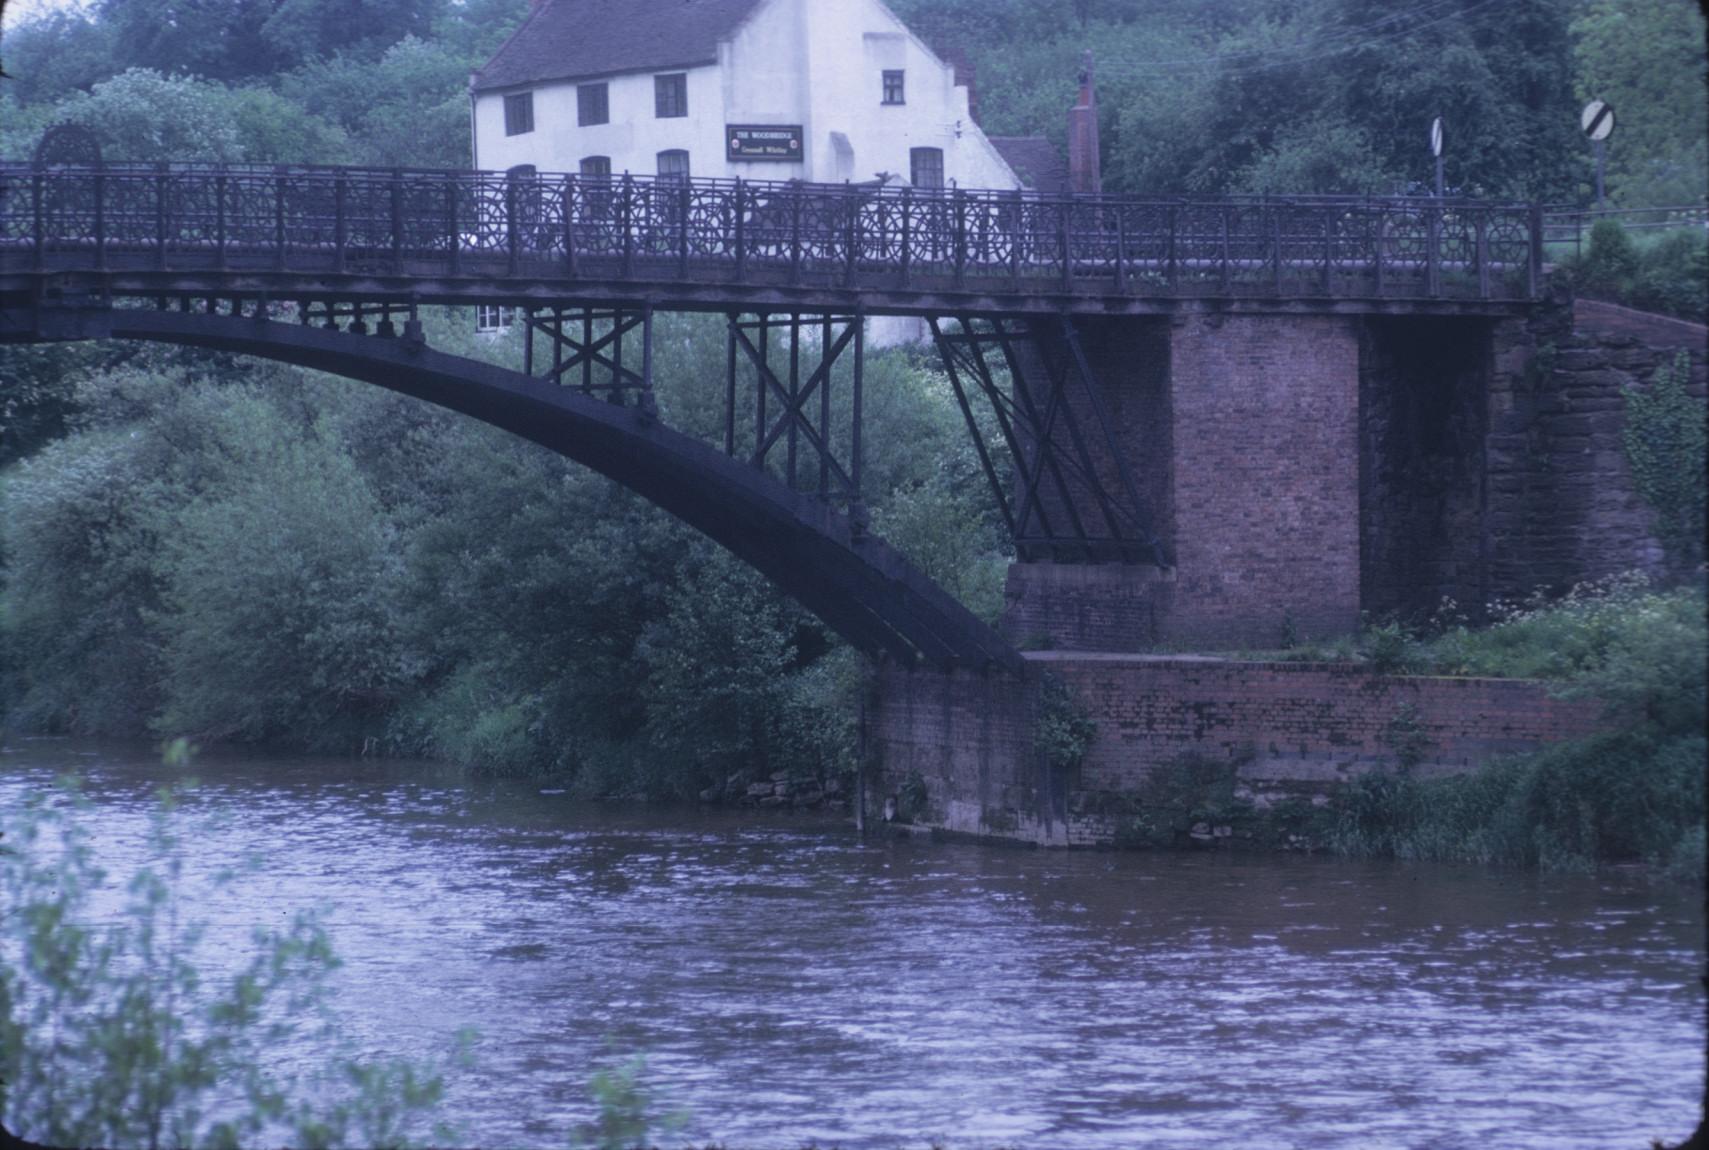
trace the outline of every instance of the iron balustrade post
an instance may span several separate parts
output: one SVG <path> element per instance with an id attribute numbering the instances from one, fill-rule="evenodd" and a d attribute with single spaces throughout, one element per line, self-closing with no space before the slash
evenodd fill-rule
<path id="1" fill-rule="evenodd" d="M 1273 273 L 1273 292 L 1279 299 L 1284 293 L 1284 277 L 1282 221 L 1283 207 L 1279 205 L 1269 210 Z"/>
<path id="2" fill-rule="evenodd" d="M 1426 270 L 1426 293 L 1433 298 L 1440 295 L 1440 249 L 1443 212 L 1440 204 L 1432 204 L 1427 206 L 1429 226 L 1427 230 Z"/>
<path id="3" fill-rule="evenodd" d="M 215 177 L 216 225 L 216 265 L 219 270 L 225 270 L 227 263 L 227 225 L 226 202 L 227 177 L 223 172 Z"/>
<path id="4" fill-rule="evenodd" d="M 574 279 L 577 275 L 577 255 L 575 239 L 575 222 L 577 191 L 577 178 L 573 175 L 565 175 L 563 185 L 561 206 L 565 255 L 565 271 L 568 278 Z"/>
<path id="5" fill-rule="evenodd" d="M 390 188 L 391 249 L 394 272 L 401 274 L 403 270 L 403 250 L 404 216 L 403 207 L 404 191 L 402 170 L 394 167 Z"/>
<path id="6" fill-rule="evenodd" d="M 1530 205 L 1530 237 L 1527 273 L 1527 296 L 1531 299 L 1537 298 L 1542 277 L 1544 250 L 1544 234 L 1542 206 L 1540 202 L 1535 202 Z"/>
<path id="7" fill-rule="evenodd" d="M 286 200 L 287 188 L 287 179 L 282 169 L 276 169 L 274 181 L 274 269 L 282 273 L 286 268 L 287 264 Z"/>
<path id="8" fill-rule="evenodd" d="M 461 269 L 461 241 L 459 219 L 457 207 L 461 179 L 455 175 L 449 175 L 445 182 L 446 193 L 449 267 L 452 275 L 459 274 Z"/>
<path id="9" fill-rule="evenodd" d="M 1061 263 L 1061 288 L 1064 294 L 1072 290 L 1072 281 L 1071 220 L 1074 200 L 1070 194 L 1060 201 L 1058 237 Z"/>
<path id="10" fill-rule="evenodd" d="M 860 201 L 852 186 L 845 182 L 844 198 L 847 215 L 845 243 L 845 286 L 851 288 L 855 285 L 858 273 L 860 240 Z"/>
<path id="11" fill-rule="evenodd" d="M 620 223 L 623 239 L 622 274 L 624 278 L 633 278 L 636 246 L 634 208 L 635 183 L 632 176 L 626 172 L 623 179 L 623 189 L 620 214 Z"/>
<path id="12" fill-rule="evenodd" d="M 1126 214 L 1118 203 L 1111 210 L 1115 211 L 1116 231 L 1115 273 L 1117 293 L 1126 295 L 1128 288 Z"/>
<path id="13" fill-rule="evenodd" d="M 1179 280 L 1178 237 L 1180 222 L 1179 206 L 1173 203 L 1168 206 L 1166 217 L 1167 235 L 1166 239 L 1165 274 L 1167 286 L 1172 293 L 1177 289 Z"/>
<path id="14" fill-rule="evenodd" d="M 1233 208 L 1226 204 L 1221 206 L 1220 217 L 1221 238 L 1220 257 L 1220 282 L 1222 295 L 1226 297 L 1232 293 L 1230 235 L 1231 226 L 1230 215 Z"/>
<path id="15" fill-rule="evenodd" d="M 965 286 L 967 255 L 967 200 L 964 192 L 959 187 L 953 192 L 952 207 L 954 214 L 954 282 L 957 288 Z"/>
<path id="16" fill-rule="evenodd" d="M 1476 214 L 1475 257 L 1478 288 L 1480 298 L 1487 299 L 1491 296 L 1491 286 L 1488 262 L 1488 212 L 1480 211 Z"/>
<path id="17" fill-rule="evenodd" d="M 169 166 L 162 162 L 157 165 L 156 180 L 156 267 L 158 271 L 166 271 L 168 266 L 168 198 L 170 183 Z"/>
<path id="18" fill-rule="evenodd" d="M 107 266 L 106 257 L 107 246 L 105 201 L 106 197 L 106 176 L 103 168 L 97 167 L 93 178 L 94 184 L 94 225 L 96 248 L 96 269 L 104 272 Z"/>
<path id="19" fill-rule="evenodd" d="M 515 177 L 507 174 L 504 186 L 505 190 L 504 197 L 505 229 L 507 256 L 507 271 L 510 276 L 516 276 L 520 269 L 520 233 L 518 217 L 519 200 L 518 191 L 519 180 Z"/>
<path id="20" fill-rule="evenodd" d="M 1383 297 L 1385 286 L 1385 267 L 1384 260 L 1387 243 L 1389 216 L 1387 208 L 1379 208 L 1377 215 L 1374 232 L 1373 275 L 1374 287 L 1373 294 L 1377 297 Z"/>
<path id="21" fill-rule="evenodd" d="M 912 247 L 912 187 L 904 187 L 901 196 L 901 249 L 900 253 L 901 275 L 901 283 L 904 288 L 908 287 L 911 281 Z"/>
<path id="22" fill-rule="evenodd" d="M 734 207 L 734 235 L 736 266 L 736 283 L 746 283 L 747 276 L 746 214 L 745 209 L 745 183 L 739 176 L 735 183 L 733 203 Z"/>
<path id="23" fill-rule="evenodd" d="M 1333 296 L 1335 252 L 1337 229 L 1336 209 L 1333 205 L 1324 207 L 1324 271 L 1322 285 L 1322 291 L 1325 296 Z"/>
<path id="24" fill-rule="evenodd" d="M 678 230 L 677 239 L 679 270 L 679 277 L 686 280 L 688 276 L 690 255 L 690 216 L 692 209 L 692 186 L 685 177 L 678 190 Z"/>
<path id="25" fill-rule="evenodd" d="M 802 265 L 802 220 L 804 185 L 797 185 L 789 190 L 791 217 L 791 237 L 790 282 L 793 286 L 801 283 Z"/>
<path id="26" fill-rule="evenodd" d="M 1011 235 L 1010 256 L 1010 274 L 1014 289 L 1018 291 L 1022 277 L 1022 267 L 1025 250 L 1026 220 L 1024 193 L 1018 189 L 1014 192 L 1014 215 Z"/>
<path id="27" fill-rule="evenodd" d="M 32 174 L 32 218 L 34 267 L 38 271 L 44 270 L 46 262 L 45 257 L 46 227 L 44 201 L 45 191 L 45 173 L 38 162 Z"/>
<path id="28" fill-rule="evenodd" d="M 340 274 L 344 273 L 346 265 L 347 221 L 347 179 L 342 171 L 336 175 L 334 192 L 335 204 L 335 271 Z"/>

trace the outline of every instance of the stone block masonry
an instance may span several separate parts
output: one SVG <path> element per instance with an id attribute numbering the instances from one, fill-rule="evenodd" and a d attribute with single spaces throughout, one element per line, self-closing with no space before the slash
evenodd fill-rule
<path id="1" fill-rule="evenodd" d="M 1111 842 L 1114 828 L 1100 816 L 1078 813 L 1101 808 L 1096 798 L 1134 792 L 1159 767 L 1188 756 L 1236 766 L 1240 780 L 1259 795 L 1324 794 L 1367 771 L 1395 769 L 1399 729 L 1416 743 L 1420 776 L 1466 772 L 1495 757 L 1594 734 L 1604 726 L 1597 706 L 1552 698 L 1540 683 L 1511 680 L 1381 676 L 1355 665 L 1270 663 L 1186 657 L 1040 653 L 1028 656 L 1034 675 L 1024 682 L 1000 676 L 895 670 L 883 672 L 868 732 L 878 760 L 867 798 L 868 811 L 879 811 L 886 796 L 923 791 L 924 813 L 916 820 L 938 830 L 1054 846 L 1090 846 Z M 1099 727 L 1092 747 L 1077 771 L 1050 771 L 1033 745 L 1040 675 L 1059 675 Z"/>

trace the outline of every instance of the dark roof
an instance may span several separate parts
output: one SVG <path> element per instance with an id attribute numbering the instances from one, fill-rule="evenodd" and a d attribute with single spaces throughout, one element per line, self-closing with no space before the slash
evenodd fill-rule
<path id="1" fill-rule="evenodd" d="M 1020 137 L 994 137 L 988 139 L 1028 189 L 1047 195 L 1061 194 L 1068 190 L 1069 174 L 1067 165 L 1056 148 L 1047 138 L 1038 136 Z"/>
<path id="2" fill-rule="evenodd" d="M 732 34 L 765 0 L 540 0 L 522 25 L 474 77 L 472 87 L 478 91 L 595 76 L 693 66 L 717 62 L 718 44 Z"/>

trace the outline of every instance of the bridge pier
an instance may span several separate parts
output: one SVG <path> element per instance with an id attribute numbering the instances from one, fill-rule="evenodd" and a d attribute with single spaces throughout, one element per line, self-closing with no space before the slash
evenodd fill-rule
<path id="1" fill-rule="evenodd" d="M 1080 346 L 1109 422 L 1110 443 L 1120 450 L 1168 565 L 1139 562 L 1076 564 L 1068 548 L 1044 562 L 1026 553 L 1009 575 L 1005 630 L 1020 645 L 1082 651 L 1137 651 L 1163 645 L 1208 648 L 1273 645 L 1288 626 L 1300 634 L 1330 635 L 1356 627 L 1361 606 L 1359 439 L 1362 321 L 1346 316 L 1188 313 L 1174 317 L 1122 317 L 1079 321 Z M 1105 487 L 1115 488 L 1116 467 L 1102 439 L 1091 446 Z M 1083 490 L 1072 496 L 1083 519 L 1098 512 Z M 1041 358 L 1019 373 L 1027 387 L 1045 367 Z M 1097 417 L 1083 400 L 1083 423 Z"/>

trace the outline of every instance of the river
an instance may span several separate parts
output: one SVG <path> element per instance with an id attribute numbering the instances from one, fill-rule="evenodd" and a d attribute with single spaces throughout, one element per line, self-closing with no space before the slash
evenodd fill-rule
<path id="1" fill-rule="evenodd" d="M 932 1135 L 957 1148 L 1019 1145 L 1067 1150 L 1144 1147 L 1642 1148 L 1690 1133 L 1703 1091 L 1702 893 L 1624 870 L 1588 877 L 1285 856 L 1051 852 L 860 838 L 833 818 L 583 804 L 541 782 L 468 779 L 444 767 L 206 754 L 186 813 L 225 812 L 194 844 L 192 885 L 253 848 L 267 865 L 197 906 L 218 942 L 241 948 L 251 926 L 318 904 L 342 959 L 336 1004 L 360 1049 L 373 1055 L 433 1055 L 461 1025 L 479 1028 L 474 1065 L 452 1078 L 444 1110 L 469 1145 L 558 1147 L 593 1114 L 586 1080 L 617 1053 L 645 1053 L 649 1087 L 692 1119 L 672 1141 L 721 1139 L 733 1147 L 923 1147 Z M 120 874 L 140 860 L 152 790 L 171 773 L 151 751 L 61 740 L 12 740 L 0 755 L 0 805 L 75 769 L 97 811 L 100 862 Z"/>

